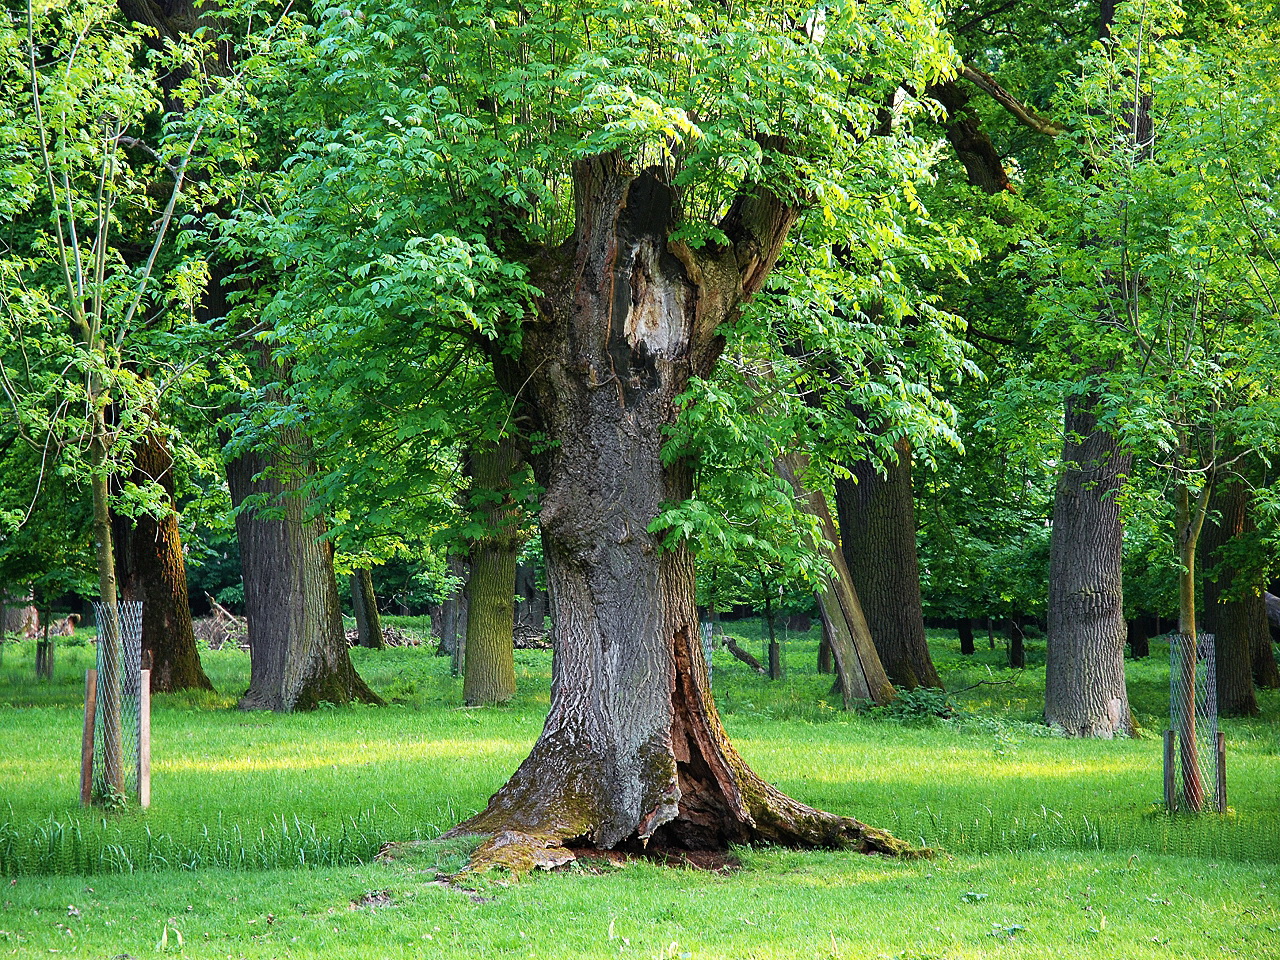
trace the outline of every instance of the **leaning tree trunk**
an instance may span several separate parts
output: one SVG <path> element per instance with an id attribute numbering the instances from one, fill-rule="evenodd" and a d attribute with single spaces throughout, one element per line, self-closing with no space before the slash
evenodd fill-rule
<path id="1" fill-rule="evenodd" d="M 343 703 L 355 700 L 371 703 L 381 702 L 357 674 L 350 660 L 341 617 L 331 542 L 319 539 L 325 531 L 321 520 L 307 519 L 298 476 L 265 474 L 268 464 L 262 455 L 253 452 L 240 455 L 226 465 L 232 503 L 239 509 L 250 496 L 265 495 L 271 514 L 251 506 L 238 512 L 236 526 L 240 546 L 251 662 L 250 687 L 239 703 L 240 709 L 267 709 L 284 712 L 314 708 L 322 702 Z M 280 439 L 298 449 L 302 439 L 291 431 Z M 279 463 L 271 463 L 272 470 L 280 470 Z"/>
<path id="2" fill-rule="evenodd" d="M 117 572 L 121 593 L 124 599 L 142 601 L 142 650 L 151 662 L 151 685 L 153 692 L 174 692 L 182 690 L 214 690 L 200 663 L 188 600 L 186 570 L 174 500 L 173 458 L 163 440 L 151 430 L 134 445 L 135 460 L 131 481 L 140 486 L 157 483 L 163 488 L 168 512 L 161 520 L 144 513 L 135 518 L 113 515 Z"/>
<path id="3" fill-rule="evenodd" d="M 837 677 L 836 686 L 841 694 L 844 708 L 851 709 L 856 701 L 871 700 L 877 705 L 884 705 L 894 698 L 896 692 L 881 662 L 859 597 L 841 551 L 831 546 L 818 548 L 834 573 L 823 577 L 817 596 L 825 641 L 829 643 Z M 838 542 L 838 531 L 825 496 L 820 490 L 809 488 L 803 478 L 809 462 L 804 454 L 792 453 L 775 462 L 775 471 L 792 485 L 801 507 L 817 520 L 821 536 L 830 546 Z"/>
<path id="4" fill-rule="evenodd" d="M 350 579 L 353 610 L 357 626 L 358 645 L 371 649 L 382 650 L 386 647 L 371 570 L 367 567 L 353 569 Z"/>
<path id="5" fill-rule="evenodd" d="M 1201 549 L 1209 575 L 1204 584 L 1204 627 L 1214 636 L 1218 709 L 1222 716 L 1255 716 L 1259 711 L 1253 680 L 1253 648 L 1258 634 L 1270 641 L 1262 589 L 1264 581 L 1261 569 L 1254 571 L 1241 570 L 1233 560 L 1232 543 L 1253 533 L 1256 529 L 1248 510 L 1248 492 L 1243 482 L 1235 478 L 1220 484 L 1214 493 L 1209 515 L 1217 518 L 1206 524 Z"/>
<path id="6" fill-rule="evenodd" d="M 1095 397 L 1069 397 L 1066 404 L 1063 468 L 1056 491 L 1051 539 L 1046 670 L 1046 721 L 1071 736 L 1100 736 L 1131 735 L 1133 730 L 1124 672 L 1125 622 L 1123 618 L 1122 575 L 1121 570 L 1123 535 L 1117 497 L 1131 458 L 1120 450 L 1115 434 L 1098 424 L 1093 408 Z"/>
<path id="7" fill-rule="evenodd" d="M 505 703 L 515 696 L 514 645 L 514 592 L 517 562 L 523 542 L 518 520 L 518 510 L 511 499 L 512 477 L 520 460 L 515 440 L 508 435 L 492 445 L 473 451 L 468 461 L 474 495 L 480 494 L 474 508 L 485 533 L 471 544 L 471 573 L 467 582 L 468 612 L 463 699 L 468 706 Z"/>
<path id="8" fill-rule="evenodd" d="M 836 502 L 842 553 L 864 611 L 878 655 L 891 682 L 909 688 L 942 686 L 926 642 L 918 564 L 910 444 L 904 440 L 895 445 L 896 461 L 885 465 L 885 475 L 868 459 L 848 465 L 851 477 L 836 479 Z"/>
<path id="9" fill-rule="evenodd" d="M 648 529 L 665 505 L 689 497 L 691 472 L 684 461 L 663 463 L 661 447 L 691 373 L 708 374 L 720 348 L 714 330 L 765 279 L 795 212 L 762 190 L 734 204 L 722 225 L 731 244 L 694 251 L 668 238 L 673 225 L 673 191 L 654 170 L 630 176 L 614 157 L 581 160 L 575 167 L 575 237 L 536 279 L 544 297 L 522 340 L 532 416 L 551 442 L 534 463 L 544 490 L 540 520 L 554 626 L 555 654 L 550 712 L 533 751 L 483 811 L 453 831 L 495 835 L 477 852 L 472 865 L 567 860 L 570 840 L 611 848 L 634 842 L 707 849 L 756 840 L 903 852 L 906 845 L 855 820 L 814 810 L 783 795 L 752 772 L 728 741 L 709 691 L 695 600 L 694 564 L 684 541 Z"/>

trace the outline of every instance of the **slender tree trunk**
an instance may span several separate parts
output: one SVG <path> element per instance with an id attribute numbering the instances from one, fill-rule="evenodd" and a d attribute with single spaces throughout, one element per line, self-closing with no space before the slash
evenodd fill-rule
<path id="1" fill-rule="evenodd" d="M 226 464 L 232 503 L 238 508 L 252 495 L 266 495 L 271 514 L 251 507 L 238 512 L 236 524 L 241 553 L 251 661 L 250 687 L 239 703 L 240 709 L 266 709 L 284 712 L 316 708 L 321 702 L 344 703 L 355 700 L 371 703 L 382 702 L 353 670 L 341 618 L 331 542 L 318 539 L 326 532 L 320 519 L 307 520 L 296 467 L 291 475 L 276 461 L 267 474 L 268 463 L 260 453 L 245 453 Z M 281 443 L 297 451 L 303 448 L 302 438 L 293 431 L 286 431 Z"/>
<path id="2" fill-rule="evenodd" d="M 1241 479 L 1234 478 L 1218 485 L 1211 502 L 1210 515 L 1215 518 L 1205 526 L 1201 551 L 1211 575 L 1204 583 L 1204 628 L 1215 637 L 1217 701 L 1220 714 L 1226 716 L 1255 716 L 1259 710 L 1254 688 L 1253 651 L 1259 633 L 1270 643 L 1262 590 L 1264 583 L 1260 570 L 1251 578 L 1232 561 L 1231 544 L 1239 538 L 1247 537 L 1257 530 L 1248 511 L 1248 492 Z"/>
<path id="3" fill-rule="evenodd" d="M 518 525 L 517 510 L 511 499 L 512 477 L 519 463 L 519 454 L 514 439 L 506 436 L 492 446 L 474 451 L 469 459 L 475 510 L 487 533 L 471 544 L 471 574 L 467 584 L 468 616 L 464 678 L 464 701 L 469 706 L 505 703 L 515 695 L 514 650 L 514 592 L 517 562 L 523 540 Z"/>
<path id="4" fill-rule="evenodd" d="M 768 638 L 767 655 L 768 665 L 768 675 L 771 680 L 777 681 L 782 679 L 781 648 L 776 636 L 775 623 L 775 616 L 773 608 L 770 586 L 762 570 L 759 574 L 765 609 L 765 621 Z"/>
<path id="5" fill-rule="evenodd" d="M 542 634 L 545 630 L 545 620 L 547 608 L 545 591 L 539 588 L 537 581 L 537 568 L 533 563 L 517 562 L 515 584 L 515 594 L 518 599 L 515 618 L 518 627 L 531 633 Z"/>
<path id="6" fill-rule="evenodd" d="M 691 250 L 671 240 L 674 194 L 654 170 L 631 176 L 613 156 L 581 161 L 575 168 L 576 227 L 558 262 L 540 264 L 538 320 L 526 329 L 523 346 L 531 413 L 551 441 L 534 462 L 543 488 L 541 525 L 555 635 L 551 705 L 543 731 L 530 755 L 482 812 L 454 830 L 495 835 L 477 851 L 472 864 L 532 865 L 537 858 L 571 859 L 563 843 L 583 839 L 605 849 L 633 842 L 706 849 L 753 841 L 904 851 L 905 845 L 856 821 L 812 810 L 780 793 L 752 772 L 727 740 L 708 687 L 696 607 L 693 559 L 684 541 L 663 541 L 648 529 L 664 505 L 690 496 L 691 473 L 683 461 L 663 463 L 661 443 L 692 373 L 708 374 L 719 348 L 714 329 L 765 278 L 795 213 L 761 189 L 733 205 L 722 226 L 732 245 Z"/>
<path id="7" fill-rule="evenodd" d="M 113 520 L 118 577 L 123 598 L 143 603 L 142 644 L 144 655 L 150 655 L 152 691 L 214 690 L 200 663 L 188 600 L 186 570 L 174 500 L 173 459 L 164 441 L 151 430 L 135 444 L 132 482 L 140 486 L 157 483 L 164 489 L 169 512 L 160 520 L 146 513 L 133 518 L 116 515 Z"/>
<path id="8" fill-rule="evenodd" d="M 470 564 L 468 560 L 450 554 L 447 560 L 448 573 L 461 584 L 441 603 L 439 613 L 440 635 L 440 652 L 451 657 L 451 675 L 461 676 L 465 666 L 465 649 L 469 618 L 467 585 L 470 575 Z"/>
<path id="9" fill-rule="evenodd" d="M 1098 423 L 1092 407 L 1095 397 L 1069 397 L 1066 403 L 1063 466 L 1055 497 L 1051 543 L 1046 666 L 1046 721 L 1071 736 L 1100 736 L 1131 735 L 1133 730 L 1124 672 L 1125 631 L 1121 569 L 1123 538 L 1117 496 L 1131 460 L 1121 451 L 1115 435 Z"/>
<path id="10" fill-rule="evenodd" d="M 374 587 L 371 570 L 367 567 L 360 567 L 353 571 L 350 578 L 352 601 L 357 627 L 358 643 L 364 647 L 379 650 L 386 649 L 386 643 L 382 628 L 376 593 Z"/>
<path id="11" fill-rule="evenodd" d="M 881 661 L 892 683 L 912 689 L 918 686 L 942 687 L 925 638 L 917 552 L 914 498 L 912 489 L 910 445 L 904 440 L 895 446 L 897 458 L 881 475 L 877 465 L 866 459 L 849 465 L 850 477 L 836 480 L 836 502 L 842 551 Z"/>
<path id="12" fill-rule="evenodd" d="M 107 788 L 123 796 L 124 786 L 121 671 L 123 666 L 118 613 L 118 593 L 109 502 L 108 449 L 108 429 L 105 415 L 106 399 L 91 389 L 90 402 L 94 404 L 90 448 L 91 490 L 96 559 L 103 621 L 99 623 L 100 650 L 99 713 L 102 719 L 103 771 Z"/>
<path id="13" fill-rule="evenodd" d="M 834 672 L 832 658 L 832 645 L 828 635 L 826 624 L 822 620 L 822 631 L 818 651 L 818 660 L 817 669 L 819 674 L 830 674 Z"/>
<path id="14" fill-rule="evenodd" d="M 1007 620 L 1005 630 L 1008 641 L 1008 666 L 1015 669 L 1022 669 L 1026 667 L 1025 656 L 1025 635 L 1019 618 L 1014 617 Z"/>
<path id="15" fill-rule="evenodd" d="M 1182 801 L 1189 812 L 1201 812 L 1204 804 L 1204 787 L 1199 767 L 1196 722 L 1196 668 L 1199 640 L 1196 605 L 1196 549 L 1207 511 L 1212 482 L 1211 476 L 1197 500 L 1193 503 L 1186 483 L 1178 483 L 1174 490 L 1175 510 L 1175 530 L 1181 568 L 1179 575 L 1179 632 L 1182 636 L 1183 656 L 1180 663 L 1181 681 L 1179 685 L 1181 724 L 1179 731 L 1179 753 L 1183 779 Z"/>

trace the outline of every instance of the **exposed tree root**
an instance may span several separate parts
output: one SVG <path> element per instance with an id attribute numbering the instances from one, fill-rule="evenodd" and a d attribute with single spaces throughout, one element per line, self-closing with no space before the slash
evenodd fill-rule
<path id="1" fill-rule="evenodd" d="M 499 866 L 519 875 L 533 869 L 551 869 L 574 861 L 577 848 L 602 848 L 667 858 L 689 852 L 724 852 L 736 845 L 777 845 L 801 849 L 842 849 L 900 858 L 929 857 L 933 854 L 855 819 L 818 810 L 789 797 L 756 775 L 732 746 L 720 722 L 706 684 L 700 648 L 683 629 L 675 639 L 675 669 L 670 740 L 641 748 L 626 771 L 631 780 L 619 779 L 617 759 L 561 728 L 544 734 L 528 758 L 482 812 L 445 834 L 444 839 L 477 835 L 487 838 L 474 852 L 465 873 L 479 873 Z M 639 801 L 626 806 L 619 801 L 619 783 Z"/>

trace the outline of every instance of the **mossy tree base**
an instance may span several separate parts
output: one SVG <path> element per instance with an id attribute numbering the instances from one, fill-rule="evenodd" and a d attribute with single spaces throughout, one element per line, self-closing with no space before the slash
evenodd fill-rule
<path id="1" fill-rule="evenodd" d="M 723 851 L 734 845 L 772 844 L 804 849 L 845 849 L 867 854 L 912 858 L 932 855 L 883 830 L 803 804 L 759 778 L 728 741 L 705 682 L 705 666 L 695 630 L 683 630 L 673 636 L 672 663 L 676 675 L 670 699 L 671 732 L 666 744 L 653 743 L 629 771 L 620 771 L 606 751 L 592 750 L 589 737 L 571 736 L 552 724 L 508 783 L 492 797 L 486 809 L 444 835 L 447 839 L 477 834 L 486 838 L 471 856 L 466 874 L 501 868 L 518 874 L 535 869 L 552 869 L 574 861 L 580 848 L 609 849 L 649 855 L 669 851 Z M 648 802 L 638 807 L 626 799 L 645 796 Z"/>

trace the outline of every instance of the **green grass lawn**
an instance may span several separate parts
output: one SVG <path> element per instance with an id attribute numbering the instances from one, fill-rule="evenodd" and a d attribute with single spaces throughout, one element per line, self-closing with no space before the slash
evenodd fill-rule
<path id="1" fill-rule="evenodd" d="M 0 957 L 72 953 L 95 958 L 173 952 L 195 957 L 533 956 L 962 958 L 967 957 L 1280 957 L 1280 696 L 1266 693 L 1262 719 L 1227 722 L 1230 814 L 1171 819 L 1159 812 L 1161 714 L 1167 710 L 1167 661 L 1159 644 L 1148 661 L 1129 664 L 1131 697 L 1148 734 L 1130 741 L 1082 742 L 1050 737 L 1036 721 L 1042 704 L 1043 650 L 1031 644 L 1026 672 L 1004 670 L 999 649 L 963 658 L 952 634 L 932 636 L 936 662 L 963 713 L 954 721 L 898 721 L 833 710 L 829 678 L 817 675 L 815 636 L 788 637 L 785 680 L 771 683 L 717 652 L 713 684 L 733 740 L 760 774 L 806 802 L 860 818 L 943 852 L 933 862 L 899 863 L 847 854 L 746 851 L 742 870 L 725 876 L 632 863 L 486 885 L 472 895 L 437 884 L 432 852 L 384 866 L 371 858 L 385 840 L 430 839 L 482 805 L 522 758 L 538 734 L 548 701 L 549 653 L 517 652 L 518 698 L 509 708 L 460 709 L 460 683 L 429 647 L 353 652 L 359 671 L 394 705 L 332 709 L 291 716 L 244 714 L 230 709 L 247 683 L 248 655 L 236 650 L 203 654 L 218 694 L 155 698 L 153 804 L 149 812 L 84 813 L 76 805 L 83 680 L 92 647 L 62 647 L 54 683 L 36 684 L 30 644 L 5 644 L 0 685 Z M 729 625 L 748 647 L 761 643 L 755 623 Z"/>

